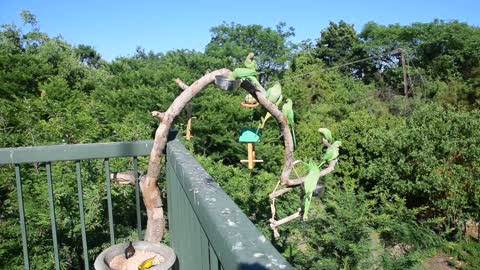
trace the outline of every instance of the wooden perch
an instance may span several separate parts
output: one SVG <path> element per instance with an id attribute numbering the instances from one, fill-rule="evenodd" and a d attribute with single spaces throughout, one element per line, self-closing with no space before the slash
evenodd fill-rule
<path id="1" fill-rule="evenodd" d="M 135 183 L 135 172 L 133 171 L 126 171 L 122 172 L 113 172 L 110 174 L 110 178 L 117 183 L 121 185 L 127 185 L 131 184 L 134 185 Z M 140 178 L 141 180 L 142 173 L 138 172 L 137 176 L 139 180 Z"/>
<path id="2" fill-rule="evenodd" d="M 151 114 L 153 117 L 157 117 L 161 120 L 164 118 L 165 114 L 161 112 L 157 111 L 152 111 Z"/>
<path id="3" fill-rule="evenodd" d="M 191 127 L 192 119 L 194 119 L 197 117 L 192 117 L 192 105 L 190 101 L 186 106 L 187 116 L 187 121 L 186 134 L 185 136 L 186 140 L 192 140 L 190 139 L 194 136 L 192 135 L 191 134 Z M 178 78 L 176 79 L 175 80 L 176 84 L 183 90 L 186 90 L 188 87 L 188 85 Z"/>
<path id="4" fill-rule="evenodd" d="M 289 222 L 300 217 L 302 215 L 300 215 L 302 210 L 303 209 L 299 208 L 296 210 L 298 211 L 293 214 L 282 219 L 278 220 L 271 219 L 270 221 L 271 223 L 270 227 L 277 227 Z"/>
<path id="5" fill-rule="evenodd" d="M 177 85 L 183 90 L 187 89 L 189 86 L 183 82 L 183 81 L 178 78 L 174 80 Z"/>
<path id="6" fill-rule="evenodd" d="M 278 221 L 273 219 L 274 218 L 270 219 L 270 226 L 274 234 L 274 238 L 278 238 L 280 235 L 277 228 L 278 227 L 284 224 L 301 217 L 301 208 L 299 208 L 296 210 L 298 211 L 293 214 Z"/>
<path id="7" fill-rule="evenodd" d="M 160 191 L 157 185 L 157 181 L 162 168 L 162 162 L 167 141 L 168 132 L 174 119 L 183 109 L 188 102 L 203 89 L 211 83 L 212 83 L 217 75 L 227 76 L 232 72 L 227 69 L 221 69 L 209 73 L 203 76 L 188 87 L 175 99 L 167 110 L 162 114 L 157 114 L 161 116 L 158 128 L 156 129 L 154 141 L 150 156 L 147 173 L 144 180 L 140 182 L 140 187 L 142 192 L 143 198 L 147 213 L 147 225 L 145 233 L 145 240 L 151 242 L 158 243 L 162 240 L 165 228 L 165 221 L 162 198 Z"/>
<path id="8" fill-rule="evenodd" d="M 195 96 L 207 86 L 215 80 L 215 76 L 226 76 L 230 75 L 231 71 L 227 69 L 220 69 L 206 74 L 189 86 L 184 83 L 179 79 L 174 80 L 183 91 L 172 103 L 168 109 L 164 112 L 152 111 L 152 116 L 160 118 L 160 122 L 158 128 L 156 129 L 154 142 L 150 155 L 147 173 L 140 183 L 143 199 L 147 212 L 147 227 L 145 233 L 145 240 L 151 242 L 158 243 L 162 240 L 165 228 L 165 222 L 162 199 L 160 191 L 157 185 L 157 181 L 162 168 L 162 160 L 164 156 L 168 133 L 174 120 L 191 100 Z M 285 186 L 297 186 L 303 183 L 305 178 L 289 179 L 293 166 L 294 159 L 293 154 L 294 148 L 292 135 L 287 120 L 277 106 L 268 100 L 262 90 L 258 88 L 247 80 L 243 80 L 241 87 L 251 94 L 278 122 L 284 139 L 285 152 L 284 153 L 284 164 L 280 178 L 279 183 Z M 295 213 L 285 218 L 275 221 L 275 198 L 291 190 L 287 188 L 279 191 L 278 195 L 273 197 L 271 206 L 272 210 L 271 227 L 274 232 L 276 238 L 279 235 L 277 227 L 290 221 L 300 217 L 301 208 Z M 336 161 L 332 161 L 329 166 L 321 172 L 324 176 L 334 170 Z M 272 193 L 274 194 L 279 184 Z"/>
<path id="9" fill-rule="evenodd" d="M 286 187 L 288 188 L 284 188 L 277 191 L 272 192 L 269 196 L 270 199 L 273 199 L 282 195 L 294 189 L 290 187 Z"/>

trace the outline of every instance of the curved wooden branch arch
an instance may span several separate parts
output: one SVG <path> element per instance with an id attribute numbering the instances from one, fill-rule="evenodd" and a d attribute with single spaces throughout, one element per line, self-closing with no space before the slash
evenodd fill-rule
<path id="1" fill-rule="evenodd" d="M 176 82 L 184 91 L 176 98 L 165 112 L 152 112 L 152 116 L 157 116 L 160 120 L 158 128 L 156 129 L 154 143 L 151 151 L 147 174 L 140 183 L 143 199 L 147 212 L 147 225 L 145 235 L 145 240 L 152 242 L 161 242 L 164 232 L 165 222 L 162 199 L 160 191 L 157 186 L 157 180 L 161 171 L 162 160 L 164 156 L 168 133 L 173 121 L 185 107 L 189 101 L 201 91 L 215 80 L 215 76 L 230 76 L 231 70 L 223 68 L 206 74 L 189 86 L 177 79 Z M 284 156 L 284 165 L 279 182 L 283 185 L 288 186 L 299 185 L 303 183 L 303 178 L 293 179 L 288 179 L 293 168 L 293 163 L 294 159 L 293 154 L 294 148 L 292 135 L 289 127 L 287 121 L 278 107 L 267 99 L 261 90 L 245 79 L 240 86 L 248 92 L 276 119 L 279 124 L 284 140 L 285 151 Z M 274 226 L 280 226 L 274 219 L 275 214 L 274 205 L 274 200 L 278 195 L 272 198 L 273 191 L 270 197 L 273 202 L 271 226 L 275 233 L 278 234 Z M 293 215 L 299 216 L 299 212 Z"/>

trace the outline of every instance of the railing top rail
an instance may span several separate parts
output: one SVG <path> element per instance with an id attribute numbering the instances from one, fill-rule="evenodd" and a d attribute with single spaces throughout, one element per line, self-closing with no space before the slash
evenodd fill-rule
<path id="1" fill-rule="evenodd" d="M 149 155 L 153 144 L 153 140 L 148 140 L 144 141 L 122 142 L 99 143 L 83 144 L 72 144 L 44 146 L 37 146 L 10 148 L 0 148 L 0 165 L 5 164 L 14 164 L 40 162 L 77 160 L 94 159 L 122 157 Z"/>
<path id="2" fill-rule="evenodd" d="M 167 147 L 167 158 L 184 189 L 194 211 L 213 248 L 215 249 L 224 269 L 292 269 L 290 265 L 285 259 L 259 231 L 244 213 L 195 159 L 185 147 L 177 140 L 172 140 Z"/>

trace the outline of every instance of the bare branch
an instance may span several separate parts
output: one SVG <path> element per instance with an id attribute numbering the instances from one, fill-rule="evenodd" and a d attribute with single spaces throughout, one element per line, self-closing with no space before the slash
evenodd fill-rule
<path id="1" fill-rule="evenodd" d="M 161 194 L 157 184 L 157 180 L 160 174 L 167 141 L 167 137 L 172 123 L 175 118 L 183 109 L 188 102 L 203 89 L 211 83 L 214 82 L 215 76 L 219 75 L 223 76 L 227 76 L 232 72 L 227 69 L 221 69 L 209 73 L 205 75 L 184 90 L 172 103 L 166 112 L 158 114 L 160 116 L 160 122 L 155 134 L 155 138 L 151 152 L 146 177 L 140 183 L 143 199 L 147 212 L 147 227 L 145 233 L 145 240 L 151 242 L 157 243 L 161 242 L 165 228 L 165 219 L 163 209 L 163 204 Z"/>
<path id="2" fill-rule="evenodd" d="M 303 184 L 305 180 L 305 177 L 298 177 L 300 178 L 290 179 L 284 184 L 287 186 L 297 186 Z"/>
<path id="3" fill-rule="evenodd" d="M 292 190 L 294 188 L 288 187 L 286 188 L 284 188 L 277 191 L 272 192 L 269 196 L 269 198 L 273 200 L 274 199 L 277 197 L 278 197 Z"/>
<path id="4" fill-rule="evenodd" d="M 289 222 L 298 218 L 301 216 L 301 208 L 299 208 L 296 210 L 298 211 L 293 214 L 282 219 L 278 220 L 270 219 L 271 227 L 278 227 Z"/>
<path id="5" fill-rule="evenodd" d="M 323 169 L 320 173 L 320 177 L 327 176 L 325 175 L 329 174 L 335 170 L 335 167 L 338 161 L 337 159 L 333 160 L 329 163 L 329 164 L 327 168 Z"/>
<path id="6" fill-rule="evenodd" d="M 135 183 L 135 172 L 133 171 L 126 171 L 122 172 L 114 172 L 110 174 L 110 178 L 114 181 L 121 185 L 127 185 L 131 184 L 134 185 Z M 137 177 L 140 177 L 141 173 L 138 173 Z"/>
<path id="7" fill-rule="evenodd" d="M 161 112 L 157 111 L 152 111 L 151 114 L 153 117 L 158 117 L 161 121 L 165 116 L 165 114 Z"/>
<path id="8" fill-rule="evenodd" d="M 178 78 L 174 80 L 175 82 L 182 90 L 186 90 L 189 86 L 183 82 L 183 81 Z"/>
<path id="9" fill-rule="evenodd" d="M 322 138 L 322 141 L 324 145 L 328 148 L 330 145 L 330 143 L 328 142 L 329 141 L 324 138 Z"/>
<path id="10" fill-rule="evenodd" d="M 329 174 L 335 170 L 336 162 L 337 164 L 337 158 L 329 163 L 328 167 L 324 169 L 320 172 L 320 177 L 327 176 L 325 175 Z M 290 179 L 284 184 L 287 186 L 295 186 L 303 184 L 305 180 L 305 177 L 301 177 L 299 178 L 294 179 Z"/>

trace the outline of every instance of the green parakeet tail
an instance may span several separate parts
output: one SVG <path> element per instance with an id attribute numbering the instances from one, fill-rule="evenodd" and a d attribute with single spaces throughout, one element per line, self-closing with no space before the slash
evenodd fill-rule
<path id="1" fill-rule="evenodd" d="M 293 139 L 294 147 L 296 147 L 296 139 L 295 132 L 293 124 L 291 126 L 291 130 Z"/>
<path id="2" fill-rule="evenodd" d="M 304 184 L 305 194 L 305 202 L 303 214 L 303 218 L 304 220 L 308 219 L 308 213 L 310 206 L 314 190 L 315 190 L 318 181 L 320 177 L 320 170 L 319 166 L 312 161 L 310 161 L 307 165 L 308 173 L 306 177 L 305 178 Z"/>

